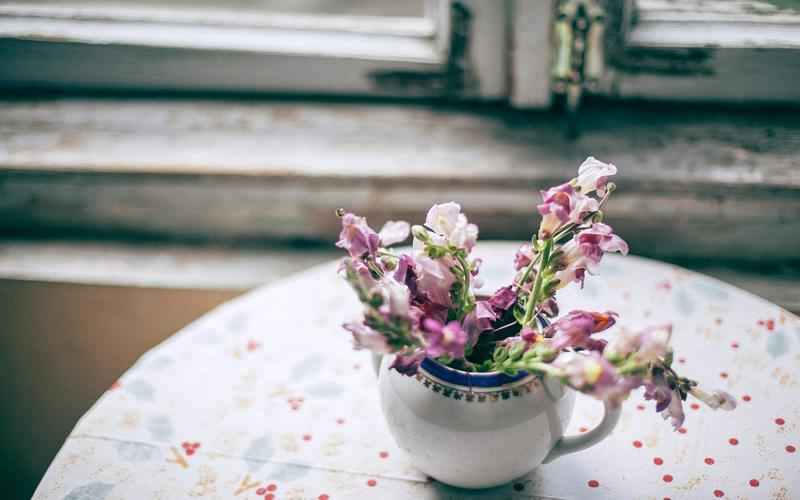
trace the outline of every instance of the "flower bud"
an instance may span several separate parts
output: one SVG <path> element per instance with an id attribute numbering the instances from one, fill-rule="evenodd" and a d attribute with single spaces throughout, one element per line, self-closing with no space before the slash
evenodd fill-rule
<path id="1" fill-rule="evenodd" d="M 396 267 L 397 263 L 397 259 L 393 257 L 387 256 L 382 256 L 380 260 L 382 265 L 386 271 L 393 271 Z"/>
<path id="2" fill-rule="evenodd" d="M 430 241 L 430 236 L 427 231 L 423 226 L 419 225 L 414 225 L 411 230 L 413 237 L 418 240 L 426 243 Z"/>

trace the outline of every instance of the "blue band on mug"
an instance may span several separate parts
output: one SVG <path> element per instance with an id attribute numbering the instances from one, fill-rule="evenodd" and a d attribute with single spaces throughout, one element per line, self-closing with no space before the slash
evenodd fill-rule
<path id="1" fill-rule="evenodd" d="M 529 376 L 527 372 L 521 371 L 516 375 L 512 376 L 502 373 L 481 373 L 467 372 L 450 368 L 443 365 L 429 358 L 425 358 L 421 364 L 421 368 L 430 374 L 447 383 L 468 387 L 477 387 L 488 388 L 500 386 L 515 382 Z"/>

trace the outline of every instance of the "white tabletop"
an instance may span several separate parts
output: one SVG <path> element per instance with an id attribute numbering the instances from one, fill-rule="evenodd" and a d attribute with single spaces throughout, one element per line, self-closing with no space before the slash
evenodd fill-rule
<path id="1" fill-rule="evenodd" d="M 735 412 L 719 412 L 688 405 L 685 426 L 675 433 L 636 392 L 625 405 L 621 422 L 612 436 L 589 450 L 559 459 L 506 486 L 475 492 L 447 487 L 430 480 L 416 470 L 391 439 L 380 412 L 374 378 L 367 353 L 355 351 L 340 324 L 359 315 L 360 306 L 346 284 L 336 275 L 336 263 L 326 264 L 252 292 L 212 311 L 143 356 L 81 419 L 54 460 L 34 494 L 35 499 L 96 500 L 175 498 L 351 499 L 376 498 L 712 498 L 800 498 L 800 319 L 774 305 L 716 280 L 669 265 L 639 258 L 607 255 L 597 276 L 587 279 L 583 292 L 572 286 L 560 293 L 563 312 L 575 307 L 618 311 L 620 329 L 673 321 L 677 365 L 683 374 L 731 392 L 740 400 Z M 484 258 L 483 274 L 489 291 L 511 280 L 514 244 L 484 242 L 475 252 Z M 603 411 L 600 403 L 580 396 L 567 434 L 593 427 Z"/>

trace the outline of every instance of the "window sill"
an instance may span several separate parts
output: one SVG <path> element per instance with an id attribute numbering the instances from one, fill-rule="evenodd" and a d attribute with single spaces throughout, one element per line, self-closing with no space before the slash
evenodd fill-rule
<path id="1" fill-rule="evenodd" d="M 0 102 L 0 230 L 7 234 L 53 234 L 151 237 L 210 241 L 332 240 L 338 232 L 333 210 L 337 206 L 365 214 L 377 222 L 391 217 L 415 220 L 435 201 L 458 200 L 481 227 L 483 238 L 524 239 L 533 229 L 537 190 L 564 180 L 589 153 L 621 167 L 619 195 L 608 212 L 637 253 L 659 257 L 715 257 L 721 259 L 795 259 L 800 243 L 800 170 L 798 166 L 800 127 L 791 112 L 728 112 L 671 106 L 627 107 L 597 104 L 588 108 L 582 118 L 583 136 L 573 143 L 565 139 L 554 114 L 511 112 L 491 107 L 467 108 L 383 103 L 227 101 L 90 99 L 18 100 Z"/>

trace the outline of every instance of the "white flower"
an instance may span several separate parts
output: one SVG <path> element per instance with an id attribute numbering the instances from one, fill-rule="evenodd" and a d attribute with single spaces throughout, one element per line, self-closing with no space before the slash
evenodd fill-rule
<path id="1" fill-rule="evenodd" d="M 408 316 L 410 307 L 410 291 L 407 286 L 388 276 L 380 281 L 381 290 L 384 300 L 384 307 L 388 307 L 387 312 L 393 316 L 398 317 L 404 317 Z"/>
<path id="2" fill-rule="evenodd" d="M 427 214 L 425 223 L 427 227 L 433 230 L 436 234 L 431 235 L 431 239 L 434 244 L 441 245 L 445 243 L 469 250 L 473 248 L 477 240 L 478 234 L 478 227 L 474 224 L 469 223 L 467 218 L 461 211 L 460 205 L 454 202 L 450 202 L 442 204 L 437 204 L 431 207 Z"/>
<path id="3" fill-rule="evenodd" d="M 612 164 L 604 163 L 590 156 L 579 166 L 578 176 L 575 180 L 575 186 L 581 193 L 585 195 L 597 190 L 600 197 L 604 196 L 608 177 L 617 173 L 617 168 Z"/>
<path id="4" fill-rule="evenodd" d="M 387 247 L 393 244 L 402 242 L 408 238 L 410 230 L 409 223 L 404 221 L 387 221 L 380 231 L 379 236 L 380 242 L 382 246 Z"/>
<path id="5" fill-rule="evenodd" d="M 710 394 L 709 394 L 698 387 L 694 387 L 689 391 L 693 396 L 700 400 L 713 409 L 722 409 L 728 411 L 732 410 L 736 408 L 736 401 L 734 397 L 725 391 L 719 390 L 715 390 Z"/>

